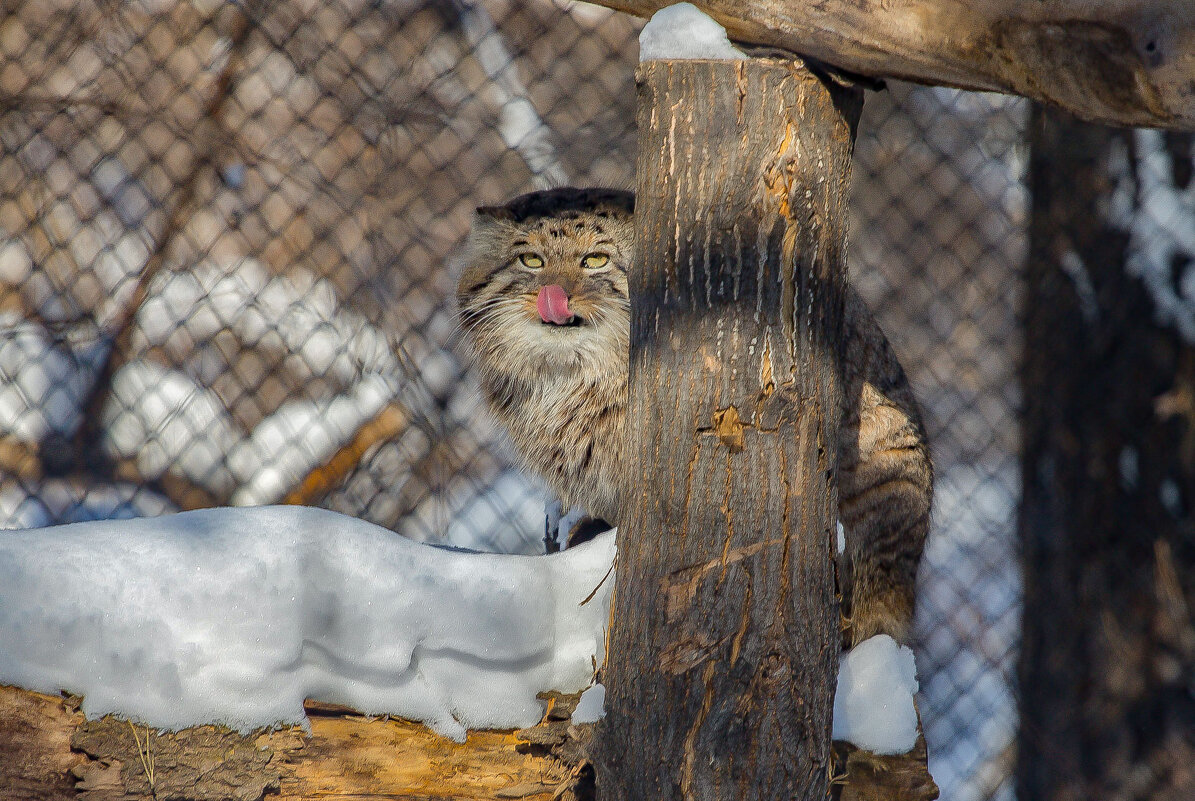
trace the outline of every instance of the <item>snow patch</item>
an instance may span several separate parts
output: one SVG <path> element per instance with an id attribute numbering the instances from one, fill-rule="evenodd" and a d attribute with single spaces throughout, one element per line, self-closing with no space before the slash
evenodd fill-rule
<path id="1" fill-rule="evenodd" d="M 200 387 L 186 374 L 147 360 L 135 360 L 124 365 L 114 374 L 110 401 L 103 411 L 104 441 L 108 453 L 118 458 L 135 459 L 140 474 L 147 478 L 157 478 L 170 471 L 218 494 L 232 492 L 234 481 L 225 464 L 225 456 L 239 439 L 239 433 L 217 394 Z"/>
<path id="2" fill-rule="evenodd" d="M 288 402 L 258 424 L 248 438 L 239 442 L 229 456 L 229 464 L 234 475 L 241 484 L 231 497 L 231 504 L 239 506 L 264 505 L 278 502 L 310 472 L 324 464 L 342 447 L 350 441 L 360 426 L 377 415 L 398 391 L 397 383 L 377 374 L 366 374 L 343 395 L 320 401 L 298 400 Z"/>
<path id="3" fill-rule="evenodd" d="M 283 404 L 246 435 L 235 425 L 218 394 L 199 385 L 189 374 L 146 360 L 134 360 L 123 366 L 113 378 L 112 402 L 104 409 L 104 443 L 110 455 L 136 460 L 140 474 L 155 479 L 170 471 L 220 496 L 229 496 L 233 505 L 261 505 L 279 502 L 289 490 L 351 440 L 360 426 L 378 414 L 400 389 L 396 381 L 380 374 L 366 374 L 343 394 L 317 401 L 296 399 Z"/>
<path id="4" fill-rule="evenodd" d="M 99 362 L 107 346 L 102 341 L 73 346 L 68 340 L 57 340 L 43 327 L 10 313 L 0 313 L 0 431 L 26 442 L 40 441 L 50 433 L 71 435 L 79 424 L 81 403 L 92 385 Z"/>
<path id="5" fill-rule="evenodd" d="M 599 683 L 590 687 L 583 692 L 571 716 L 571 721 L 576 724 L 594 723 L 601 719 L 605 716 L 604 702 L 606 693 L 604 686 Z"/>
<path id="6" fill-rule="evenodd" d="M 1195 215 L 1195 181 L 1184 188 L 1176 184 L 1162 131 L 1141 129 L 1133 132 L 1137 164 L 1129 164 L 1130 157 L 1123 147 L 1111 155 L 1108 169 L 1115 181 L 1107 209 L 1109 219 L 1129 234 L 1126 270 L 1142 280 L 1154 304 L 1155 320 L 1159 325 L 1173 325 L 1186 342 L 1195 344 L 1195 267 L 1195 225 L 1190 224 Z M 1131 179 L 1134 169 L 1139 183 L 1139 206 L 1135 207 Z M 1177 264 L 1185 265 L 1180 276 L 1174 276 Z"/>
<path id="7" fill-rule="evenodd" d="M 280 722 L 303 722 L 305 697 L 349 705 L 367 714 L 387 713 L 418 720 L 459 742 L 468 728 L 509 728 L 535 725 L 543 711 L 535 693 L 550 689 L 573 693 L 587 686 L 602 656 L 612 581 L 605 577 L 614 557 L 614 532 L 558 555 L 533 557 L 469 553 L 416 544 L 371 524 L 324 510 L 296 507 L 202 510 L 158 518 L 94 522 L 0 534 L 0 681 L 52 693 L 64 689 L 84 695 L 83 710 L 90 718 L 116 712 L 159 728 L 176 729 L 205 722 L 221 722 L 243 731 Z"/>
<path id="8" fill-rule="evenodd" d="M 347 383 L 358 377 L 362 363 L 375 371 L 398 375 L 403 374 L 385 333 L 360 315 L 343 308 L 336 289 L 329 281 L 304 273 L 271 276 L 263 264 L 247 258 L 225 265 L 206 260 L 183 272 L 171 272 L 155 281 L 153 291 L 138 311 L 137 322 L 147 345 L 164 347 L 168 353 L 191 354 L 197 344 L 210 342 L 227 328 L 240 342 L 250 346 L 272 342 L 293 355 L 292 367 L 305 370 L 313 377 L 333 377 Z M 226 367 L 223 360 L 213 360 L 212 372 L 198 375 L 205 385 L 211 384 Z"/>
<path id="9" fill-rule="evenodd" d="M 849 741 L 860 748 L 879 754 L 900 754 L 909 752 L 916 743 L 918 722 L 913 696 L 919 690 L 913 653 L 908 647 L 900 646 L 889 635 L 878 635 L 864 641 L 842 655 L 834 704 L 833 739 Z"/>
<path id="10" fill-rule="evenodd" d="M 612 590 L 615 531 L 558 554 L 535 556 L 488 554 L 418 544 L 367 522 L 312 507 L 209 508 L 156 518 L 96 521 L 49 528 L 0 532 L 0 681 L 50 693 L 66 690 L 83 695 L 82 711 L 91 718 L 114 713 L 166 730 L 216 722 L 244 731 L 275 724 L 304 722 L 304 698 L 348 705 L 366 714 L 389 714 L 419 721 L 460 742 L 468 730 L 533 726 L 543 714 L 538 692 L 583 692 L 572 721 L 593 723 L 604 715 L 605 688 L 590 682 L 603 657 Z M 880 754 L 906 753 L 916 742 L 917 722 L 912 695 L 918 690 L 912 651 L 878 635 L 842 655 L 834 711 L 834 737 Z"/>
<path id="11" fill-rule="evenodd" d="M 653 15 L 640 33 L 640 62 L 652 60 L 742 60 L 747 57 L 731 44 L 723 27 L 691 3 L 683 2 L 662 8 Z"/>

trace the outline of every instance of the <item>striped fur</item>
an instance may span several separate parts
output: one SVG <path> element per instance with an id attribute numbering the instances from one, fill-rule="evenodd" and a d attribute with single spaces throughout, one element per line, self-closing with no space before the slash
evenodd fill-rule
<path id="1" fill-rule="evenodd" d="M 626 272 L 633 254 L 633 195 L 615 190 L 562 188 L 521 196 L 502 206 L 478 209 L 467 245 L 466 266 L 457 290 L 461 326 L 475 353 L 484 390 L 496 415 L 509 431 L 525 466 L 544 478 L 566 506 L 578 506 L 617 525 L 619 473 L 623 446 L 628 386 L 629 309 Z M 892 350 L 861 299 L 852 290 L 846 305 L 843 436 L 839 448 L 838 480 L 841 518 L 847 533 L 845 613 L 850 644 L 882 632 L 906 642 L 912 621 L 915 576 L 928 527 L 933 474 L 924 431 L 913 394 Z M 572 328 L 542 324 L 535 308 L 540 286 L 563 285 L 582 323 Z M 610 256 L 606 267 L 594 271 L 581 266 L 585 256 L 594 252 Z M 545 260 L 543 268 L 529 269 L 518 260 L 521 253 L 535 253 Z"/>

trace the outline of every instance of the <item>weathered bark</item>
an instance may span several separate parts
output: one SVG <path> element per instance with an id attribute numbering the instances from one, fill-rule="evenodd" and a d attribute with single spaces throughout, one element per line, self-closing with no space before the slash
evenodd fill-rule
<path id="1" fill-rule="evenodd" d="M 1147 188 L 1138 145 L 1163 138 L 1155 132 L 1118 131 L 1087 125 L 1056 111 L 1037 109 L 1032 126 L 1031 186 L 1034 206 L 1025 309 L 1023 497 L 1021 517 L 1025 583 L 1023 634 L 1019 671 L 1021 728 L 1016 791 L 1020 801 L 1195 799 L 1195 703 L 1189 688 L 1195 669 L 1195 517 L 1195 350 L 1154 302 L 1153 293 L 1171 293 L 1177 302 L 1192 260 L 1177 250 L 1152 287 L 1142 280 L 1144 264 L 1128 267 L 1133 244 L 1126 225 L 1140 213 L 1187 214 L 1180 205 L 1165 209 L 1160 185 Z M 1191 182 L 1190 137 L 1170 139 L 1164 185 L 1180 190 Z"/>
<path id="2" fill-rule="evenodd" d="M 310 705 L 311 734 L 294 727 L 243 736 L 216 726 L 202 726 L 173 733 L 160 733 L 111 718 L 85 722 L 75 699 L 58 698 L 0 685 L 0 798 L 27 801 L 124 801 L 180 799 L 191 801 L 334 798 L 364 801 L 402 798 L 410 801 L 530 799 L 534 801 L 576 801 L 575 790 L 584 796 L 584 755 L 568 754 L 565 747 L 587 737 L 587 727 L 570 727 L 566 722 L 575 697 L 561 697 L 555 707 L 563 721 L 548 719 L 537 728 L 514 733 L 471 732 L 465 744 L 454 744 L 417 723 L 361 717 L 347 710 Z"/>
<path id="3" fill-rule="evenodd" d="M 785 48 L 864 75 L 901 78 L 922 83 L 1015 93 L 1060 106 L 1086 119 L 1113 124 L 1195 130 L 1195 3 L 1178 0 L 1132 0 L 1098 3 L 1087 0 L 899 0 L 881 3 L 852 0 L 693 0 L 696 5 L 721 22 L 735 39 Z M 593 0 L 602 5 L 646 17 L 673 0 Z"/>
<path id="4" fill-rule="evenodd" d="M 83 755 L 72 752 L 70 742 L 73 731 L 82 721 L 82 715 L 64 700 L 0 685 L 0 788 L 15 797 L 32 801 L 59 801 L 76 797 L 71 771 L 87 761 Z"/>
<path id="5" fill-rule="evenodd" d="M 830 776 L 830 716 L 839 647 L 839 619 L 833 568 L 836 493 L 833 482 L 841 398 L 838 364 L 845 272 L 845 201 L 860 91 L 824 83 L 792 62 L 755 60 L 743 62 L 648 62 L 639 67 L 637 257 L 630 279 L 632 304 L 629 436 L 632 455 L 624 496 L 631 504 L 620 529 L 617 580 L 606 669 L 607 711 L 597 763 L 600 799 L 825 798 Z"/>

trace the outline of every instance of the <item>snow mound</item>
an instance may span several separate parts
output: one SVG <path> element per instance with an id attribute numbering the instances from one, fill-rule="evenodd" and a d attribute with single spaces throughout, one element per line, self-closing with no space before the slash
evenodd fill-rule
<path id="1" fill-rule="evenodd" d="M 913 697 L 918 690 L 913 652 L 907 647 L 900 646 L 889 635 L 878 635 L 864 641 L 842 655 L 834 706 L 833 739 L 849 741 L 860 748 L 878 754 L 900 754 L 909 752 L 916 744 L 918 723 Z"/>
<path id="2" fill-rule="evenodd" d="M 683 2 L 662 8 L 653 15 L 640 33 L 640 62 L 652 60 L 741 60 L 747 58 L 744 54 L 732 46 L 723 27 L 691 3 Z"/>
<path id="3" fill-rule="evenodd" d="M 114 712 L 167 730 L 216 721 L 244 731 L 281 722 L 303 722 L 305 697 L 348 705 L 368 714 L 388 713 L 424 722 L 446 736 L 462 741 L 467 728 L 512 728 L 536 724 L 543 711 L 535 693 L 550 689 L 573 693 L 587 686 L 602 655 L 612 580 L 605 578 L 614 557 L 614 532 L 557 555 L 530 557 L 461 552 L 409 542 L 380 527 L 328 511 L 295 506 L 195 511 L 158 518 L 94 522 L 0 534 L 0 681 L 46 692 L 63 689 L 84 695 L 83 710 L 90 718 Z"/>

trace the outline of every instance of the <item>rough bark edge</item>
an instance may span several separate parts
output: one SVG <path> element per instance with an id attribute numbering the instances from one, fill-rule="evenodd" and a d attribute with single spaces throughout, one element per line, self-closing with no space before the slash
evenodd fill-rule
<path id="1" fill-rule="evenodd" d="M 561 728 L 557 719 L 572 703 L 555 704 L 542 725 L 520 732 L 471 732 L 465 744 L 454 743 L 411 721 L 363 716 L 342 708 L 309 703 L 310 736 L 294 726 L 243 735 L 215 725 L 163 733 L 111 717 L 88 722 L 78 710 L 79 698 L 57 697 L 0 685 L 0 796 L 6 799 L 104 801 L 181 798 L 197 801 L 253 801 L 265 797 L 282 801 L 328 796 L 344 799 L 475 799 L 483 801 L 518 798 L 539 801 L 572 798 L 573 787 L 583 784 L 584 770 L 579 751 L 568 744 L 584 736 L 581 728 L 565 724 L 564 736 L 545 745 L 540 729 Z"/>

